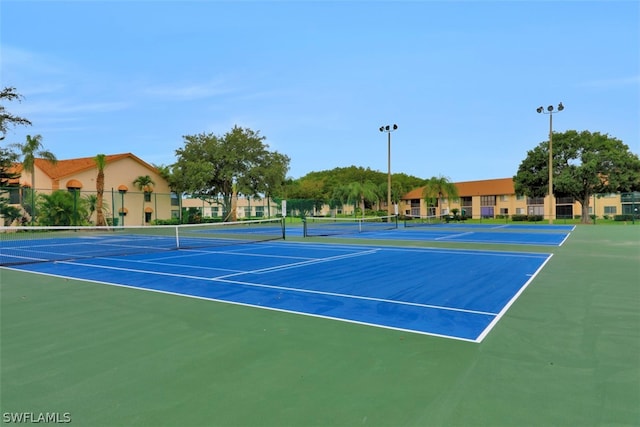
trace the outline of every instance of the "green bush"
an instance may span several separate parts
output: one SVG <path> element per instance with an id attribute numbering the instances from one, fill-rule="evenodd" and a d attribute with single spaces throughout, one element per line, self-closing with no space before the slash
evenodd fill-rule
<path id="1" fill-rule="evenodd" d="M 512 221 L 516 222 L 521 221 L 527 221 L 528 219 L 527 215 L 521 214 L 515 214 L 511 216 Z"/>

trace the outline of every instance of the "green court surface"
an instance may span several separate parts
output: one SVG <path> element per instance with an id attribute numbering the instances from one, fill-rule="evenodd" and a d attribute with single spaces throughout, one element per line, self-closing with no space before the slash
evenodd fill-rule
<path id="1" fill-rule="evenodd" d="M 640 225 L 616 226 L 578 226 L 562 247 L 504 247 L 509 250 L 553 252 L 554 256 L 482 343 L 478 344 L 304 316 L 0 269 L 1 331 L 1 423 L 18 414 L 69 413 L 72 426 L 639 426 L 640 421 Z M 451 247 L 475 248 L 460 244 Z"/>

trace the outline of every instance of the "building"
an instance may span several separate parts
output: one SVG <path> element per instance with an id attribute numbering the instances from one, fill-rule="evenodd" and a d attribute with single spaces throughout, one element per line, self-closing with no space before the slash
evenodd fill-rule
<path id="1" fill-rule="evenodd" d="M 104 171 L 104 214 L 109 223 L 124 225 L 145 225 L 156 219 L 167 219 L 179 217 L 179 203 L 175 195 L 172 195 L 168 184 L 156 168 L 150 165 L 131 153 L 105 155 L 106 164 Z M 37 157 L 34 162 L 35 194 L 50 194 L 58 189 L 73 192 L 74 197 L 85 198 L 96 194 L 97 165 L 93 157 L 58 160 L 55 164 Z M 9 193 L 10 204 L 22 205 L 26 189 L 31 187 L 32 177 L 30 173 L 22 169 L 22 165 L 17 165 L 16 171 L 20 173 L 19 187 L 6 189 Z M 135 180 L 148 175 L 154 184 L 139 189 Z M 95 223 L 95 211 L 88 220 Z"/>
<path id="2" fill-rule="evenodd" d="M 504 218 L 519 215 L 533 216 L 543 219 L 548 219 L 549 196 L 537 198 L 516 195 L 513 179 L 509 178 L 495 179 L 454 183 L 458 190 L 459 200 L 440 199 L 435 206 L 427 207 L 423 195 L 423 188 L 416 188 L 403 196 L 399 204 L 399 213 L 407 216 L 448 215 L 454 212 L 468 218 Z M 616 215 L 638 213 L 640 193 L 628 193 L 622 194 L 599 194 L 592 197 L 589 206 L 589 214 L 601 218 L 612 217 Z M 582 216 L 582 205 L 572 198 L 556 197 L 553 211 L 556 219 L 572 219 Z"/>
<path id="3" fill-rule="evenodd" d="M 274 217 L 281 214 L 280 205 L 271 199 L 254 197 L 238 196 L 236 204 L 236 217 L 238 220 L 249 219 L 256 219 Z M 184 198 L 180 201 L 183 209 L 197 209 L 200 215 L 205 218 L 223 218 L 225 214 L 222 203 L 215 198 Z"/>

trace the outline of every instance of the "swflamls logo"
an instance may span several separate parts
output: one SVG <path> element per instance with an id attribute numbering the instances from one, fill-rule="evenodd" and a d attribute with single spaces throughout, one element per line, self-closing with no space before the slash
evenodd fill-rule
<path id="1" fill-rule="evenodd" d="M 68 412 L 60 413 L 62 412 L 5 412 L 2 414 L 3 422 L 7 424 L 14 423 L 16 424 L 21 423 L 71 423 L 71 414 Z"/>

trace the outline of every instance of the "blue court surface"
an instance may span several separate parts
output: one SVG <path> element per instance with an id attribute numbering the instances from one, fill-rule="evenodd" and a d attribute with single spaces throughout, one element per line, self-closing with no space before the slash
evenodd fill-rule
<path id="1" fill-rule="evenodd" d="M 100 285 L 113 285 L 280 311 L 372 326 L 474 342 L 481 342 L 553 255 L 544 253 L 503 252 L 425 248 L 404 248 L 302 243 L 280 241 L 218 248 L 164 251 L 159 253 L 35 263 L 11 267 L 17 270 L 90 281 Z"/>
<path id="2" fill-rule="evenodd" d="M 444 241 L 464 243 L 508 244 L 521 245 L 561 246 L 576 226 L 572 225 L 517 224 L 493 224 L 440 223 L 421 226 L 406 227 L 401 223 L 397 229 L 379 229 L 373 228 L 359 233 L 355 227 L 351 233 L 347 228 L 344 233 L 334 228 L 328 232 L 326 237 L 336 237 L 343 238 L 348 234 L 348 238 L 369 239 L 381 239 L 419 241 Z M 301 230 L 289 228 L 287 231 L 288 235 L 294 236 L 302 234 Z M 319 227 L 317 232 L 320 236 L 324 227 Z"/>

